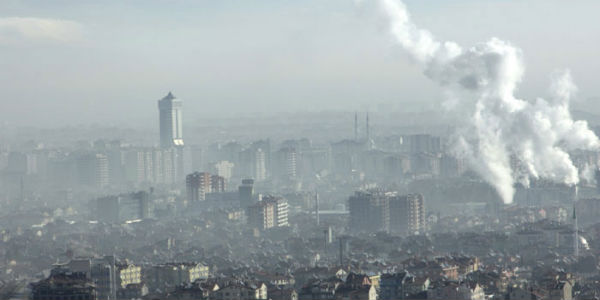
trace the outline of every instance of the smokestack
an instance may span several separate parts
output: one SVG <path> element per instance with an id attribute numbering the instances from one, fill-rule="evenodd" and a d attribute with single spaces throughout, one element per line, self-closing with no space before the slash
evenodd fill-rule
<path id="1" fill-rule="evenodd" d="M 512 203 L 515 191 L 514 184 L 518 182 L 527 186 L 531 178 L 541 178 L 571 186 L 579 182 L 579 171 L 568 156 L 567 149 L 597 150 L 600 146 L 600 141 L 585 121 L 573 120 L 568 112 L 570 100 L 576 88 L 568 71 L 553 74 L 550 100 L 538 98 L 535 102 L 517 98 L 515 93 L 524 75 L 524 67 L 522 50 L 505 41 L 496 38 L 465 48 L 452 41 L 438 41 L 431 32 L 416 26 L 403 2 L 398 0 L 380 0 L 383 11 L 390 21 L 390 30 L 396 40 L 422 67 L 425 74 L 434 81 L 447 88 L 449 92 L 461 96 L 453 100 L 451 107 L 458 114 L 474 116 L 465 118 L 457 132 L 456 146 L 477 173 L 494 187 L 505 203 Z M 522 164 L 529 167 L 522 169 L 513 169 L 510 157 L 518 157 Z"/>

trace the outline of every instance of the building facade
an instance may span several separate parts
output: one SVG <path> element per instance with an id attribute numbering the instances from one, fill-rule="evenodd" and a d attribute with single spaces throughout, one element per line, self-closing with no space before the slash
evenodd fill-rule
<path id="1" fill-rule="evenodd" d="M 31 287 L 31 295 L 30 299 L 35 300 L 69 300 L 73 299 L 90 300 L 96 300 L 96 290 L 95 286 L 85 273 L 71 272 L 53 272 L 48 278 L 32 284 Z"/>
<path id="2" fill-rule="evenodd" d="M 412 235 L 422 233 L 426 228 L 425 212 L 424 203 L 424 197 L 420 194 L 409 194 L 411 195 L 396 196 L 391 198 L 389 203 L 390 215 L 390 232 L 397 233 L 403 235 Z"/>
<path id="3" fill-rule="evenodd" d="M 148 218 L 151 214 L 150 202 L 150 198 L 148 193 L 144 191 L 134 193 L 103 197 L 96 199 L 96 209 L 95 214 L 99 221 L 110 223 L 120 223 L 128 221 L 139 220 Z"/>
<path id="4" fill-rule="evenodd" d="M 206 199 L 206 194 L 213 193 L 220 193 L 225 192 L 226 187 L 226 183 L 224 178 L 220 176 L 216 175 L 212 175 L 206 172 L 195 172 L 186 176 L 186 184 L 187 198 L 188 202 L 205 201 Z"/>
<path id="5" fill-rule="evenodd" d="M 276 227 L 284 227 L 289 226 L 288 217 L 288 212 L 289 208 L 287 200 L 281 197 L 267 196 L 260 201 L 252 205 L 248 206 L 246 211 L 248 224 L 253 228 L 256 228 L 260 230 L 265 230 Z"/>
<path id="6" fill-rule="evenodd" d="M 389 231 L 390 223 L 390 212 L 389 208 L 390 198 L 394 197 L 396 193 L 387 192 L 380 190 L 370 190 L 366 191 L 357 191 L 354 195 L 349 198 L 348 205 L 350 216 L 350 230 L 356 232 L 368 232 Z"/>
<path id="7" fill-rule="evenodd" d="M 419 194 L 403 195 L 399 195 L 395 192 L 374 189 L 365 191 L 357 191 L 354 195 L 349 198 L 348 204 L 350 215 L 350 230 L 356 232 L 376 232 L 381 231 L 394 233 L 406 236 L 423 233 L 426 229 L 426 219 L 424 201 L 423 196 Z"/>
<path id="8" fill-rule="evenodd" d="M 178 100 L 170 91 L 167 96 L 158 101 L 160 128 L 160 145 L 164 148 L 170 148 L 184 145 L 183 141 L 182 124 L 182 102 L 179 98 Z"/>
<path id="9" fill-rule="evenodd" d="M 191 283 L 199 279 L 205 279 L 209 277 L 209 267 L 201 263 L 168 263 L 164 264 L 153 266 L 145 271 L 144 280 L 147 283 L 151 290 L 162 289 L 166 287 L 174 287 L 183 284 Z"/>

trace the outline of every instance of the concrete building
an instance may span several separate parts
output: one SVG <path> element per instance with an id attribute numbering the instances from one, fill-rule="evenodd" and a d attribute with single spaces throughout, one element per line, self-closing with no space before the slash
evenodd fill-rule
<path id="1" fill-rule="evenodd" d="M 195 145 L 190 147 L 191 165 L 191 171 L 193 172 L 202 170 L 205 162 L 205 156 L 204 149 L 199 146 Z"/>
<path id="2" fill-rule="evenodd" d="M 91 267 L 90 276 L 96 285 L 97 291 L 98 299 L 102 299 L 109 300 L 116 299 L 116 295 L 118 287 L 118 275 L 116 271 L 116 258 L 113 256 L 105 256 L 104 258 L 91 259 Z"/>
<path id="3" fill-rule="evenodd" d="M 289 209 L 287 200 L 283 198 L 279 197 L 267 196 L 260 201 L 247 207 L 247 217 L 248 223 L 252 228 L 256 228 L 260 230 L 266 230 L 275 227 L 282 227 L 289 226 L 288 219 L 288 211 Z"/>
<path id="4" fill-rule="evenodd" d="M 447 178 L 458 177 L 464 174 L 466 170 L 466 166 L 464 160 L 447 154 L 443 154 L 440 159 L 440 175 Z"/>
<path id="5" fill-rule="evenodd" d="M 179 147 L 184 145 L 182 129 L 182 101 L 178 99 L 170 92 L 165 97 L 158 101 L 160 128 L 160 145 L 164 148 Z"/>
<path id="6" fill-rule="evenodd" d="M 395 193 L 387 192 L 380 190 L 370 190 L 366 191 L 357 191 L 354 195 L 349 198 L 348 205 L 350 216 L 350 230 L 356 232 L 368 232 L 389 231 L 390 223 L 390 212 L 389 208 L 390 198 L 391 198 L 397 195 Z"/>
<path id="7" fill-rule="evenodd" d="M 333 173 L 344 177 L 350 176 L 355 171 L 360 169 L 360 155 L 368 149 L 367 143 L 361 141 L 347 140 L 342 140 L 342 141 L 331 144 L 331 152 L 330 156 L 331 160 L 331 165 Z"/>
<path id="8" fill-rule="evenodd" d="M 135 148 L 125 150 L 123 156 L 123 177 L 130 183 L 136 184 L 140 183 L 169 184 L 175 183 L 178 167 L 176 163 L 179 157 L 176 149 L 172 148 L 167 149 L 155 148 Z"/>
<path id="9" fill-rule="evenodd" d="M 441 282 L 436 286 L 431 287 L 427 292 L 427 299 L 435 299 L 444 300 L 448 299 L 467 300 L 485 300 L 485 294 L 482 287 L 476 283 L 470 283 L 466 282 L 460 283 L 454 282 L 448 281 L 450 282 Z"/>
<path id="10" fill-rule="evenodd" d="M 424 202 L 424 197 L 420 194 L 412 194 L 410 195 L 397 196 L 390 198 L 389 206 L 390 212 L 390 232 L 397 233 L 403 235 L 411 235 L 421 233 L 426 229 L 426 224 Z"/>
<path id="11" fill-rule="evenodd" d="M 436 153 L 442 151 L 441 142 L 441 138 L 437 136 L 433 136 L 428 134 L 416 134 L 414 135 L 410 135 L 403 137 L 403 140 L 406 144 L 410 153 Z"/>
<path id="12" fill-rule="evenodd" d="M 426 224 L 424 202 L 423 196 L 419 194 L 399 196 L 396 192 L 392 192 L 375 189 L 364 191 L 357 191 L 354 195 L 349 198 L 348 204 L 350 215 L 350 230 L 356 232 L 379 232 L 377 231 L 391 232 L 403 235 L 411 235 L 423 232 L 426 228 Z"/>
<path id="13" fill-rule="evenodd" d="M 167 287 L 174 287 L 179 285 L 191 283 L 199 279 L 207 279 L 209 276 L 209 267 L 201 263 L 165 263 L 167 264 L 156 265 L 149 268 L 144 272 L 144 280 L 149 286 L 150 290 L 163 289 Z"/>
<path id="14" fill-rule="evenodd" d="M 186 183 L 187 199 L 190 203 L 198 201 L 206 201 L 206 194 L 211 192 L 211 174 L 204 172 L 196 172 L 186 176 Z"/>
<path id="15" fill-rule="evenodd" d="M 55 300 L 69 300 L 73 299 L 90 300 L 96 300 L 96 288 L 92 281 L 83 273 L 58 271 L 60 272 L 52 272 L 49 277 L 31 285 L 31 295 L 29 299 L 36 300 L 46 300 L 50 299 Z"/>
<path id="16" fill-rule="evenodd" d="M 141 299 L 149 293 L 148 286 L 143 283 L 140 283 L 136 284 L 130 284 L 123 288 L 118 289 L 117 294 L 117 299 Z"/>
<path id="17" fill-rule="evenodd" d="M 107 156 L 103 154 L 98 153 L 96 154 L 84 154 L 79 156 L 76 161 L 77 178 L 79 183 L 83 185 L 92 186 L 100 188 L 107 186 L 109 183 L 109 173 Z"/>
<path id="18" fill-rule="evenodd" d="M 281 179 L 292 179 L 296 178 L 297 174 L 297 152 L 295 148 L 285 147 L 276 152 L 275 170 L 274 175 Z"/>
<path id="19" fill-rule="evenodd" d="M 129 285 L 142 283 L 142 276 L 141 267 L 133 264 L 127 263 L 122 264 L 117 264 L 116 267 L 118 283 L 117 283 L 121 288 L 125 288 Z"/>
<path id="20" fill-rule="evenodd" d="M 252 179 L 243 179 L 241 184 L 238 188 L 239 198 L 241 206 L 244 207 L 251 205 L 254 201 L 254 180 Z"/>
<path id="21" fill-rule="evenodd" d="M 5 171 L 12 174 L 25 175 L 29 175 L 38 174 L 40 170 L 39 166 L 40 156 L 38 153 L 31 153 L 13 152 L 9 152 L 6 160 L 6 164 Z"/>
<path id="22" fill-rule="evenodd" d="M 264 153 L 265 169 L 265 176 L 269 178 L 272 167 L 271 154 L 271 141 L 268 139 L 264 140 L 262 140 L 254 141 L 250 146 L 250 148 L 255 150 L 256 152 L 259 148 Z"/>
<path id="23" fill-rule="evenodd" d="M 267 286 L 263 283 L 258 283 L 240 282 L 232 281 L 227 284 L 216 291 L 211 296 L 212 299 L 219 300 L 259 300 L 263 300 L 269 299 L 267 296 L 268 291 Z"/>
<path id="24" fill-rule="evenodd" d="M 232 176 L 233 173 L 234 163 L 224 160 L 216 163 L 212 165 L 213 171 L 213 173 L 224 178 L 226 180 L 230 180 Z"/>
<path id="25" fill-rule="evenodd" d="M 191 174 L 187 175 L 186 180 L 186 184 L 187 198 L 188 202 L 205 201 L 206 199 L 206 195 L 210 193 L 221 193 L 225 192 L 226 187 L 226 183 L 224 178 L 220 176 L 216 175 L 212 175 L 206 172 L 196 172 Z"/>
<path id="26" fill-rule="evenodd" d="M 145 170 L 146 172 L 145 161 L 145 153 L 142 149 L 138 150 L 138 149 L 126 151 L 124 157 L 124 176 L 127 181 L 133 183 L 140 183 L 146 181 L 146 177 Z"/>
<path id="27" fill-rule="evenodd" d="M 263 181 L 267 178 L 266 159 L 266 154 L 262 148 L 249 148 L 239 153 L 239 163 L 240 167 L 238 175 L 247 178 L 252 178 L 257 181 Z"/>
<path id="28" fill-rule="evenodd" d="M 173 183 L 183 178 L 184 170 L 184 145 L 182 129 L 182 101 L 169 92 L 167 96 L 158 101 L 160 128 L 160 146 L 164 149 L 169 149 L 172 151 L 171 156 L 172 158 L 170 164 L 173 171 L 173 177 L 171 181 L 167 181 L 165 177 L 165 183 Z"/>
<path id="29" fill-rule="evenodd" d="M 85 258 L 73 259 L 68 263 L 60 265 L 55 265 L 56 272 L 71 272 L 81 274 L 91 282 L 94 284 L 97 299 L 102 299 L 111 300 L 116 299 L 117 290 L 119 286 L 120 279 L 117 270 L 117 259 L 113 256 L 105 256 L 98 258 Z"/>
<path id="30" fill-rule="evenodd" d="M 251 228 L 255 228 L 260 230 L 264 230 L 272 228 L 275 226 L 275 207 L 273 203 L 260 201 L 256 203 L 247 207 L 246 212 L 248 224 Z"/>
<path id="31" fill-rule="evenodd" d="M 143 191 L 134 193 L 117 195 L 115 196 L 109 196 L 96 199 L 96 208 L 95 215 L 97 216 L 98 220 L 109 223 L 120 223 L 128 221 L 144 219 L 150 217 L 150 202 L 148 193 Z"/>
<path id="32" fill-rule="evenodd" d="M 274 216 L 274 226 L 279 227 L 284 227 L 289 226 L 288 217 L 289 207 L 288 202 L 285 198 L 270 196 L 265 196 L 262 201 L 267 202 L 273 203 L 275 207 Z"/>
<path id="33" fill-rule="evenodd" d="M 222 193 L 226 191 L 226 181 L 224 177 L 217 175 L 211 175 L 210 180 L 211 188 L 211 192 L 214 193 Z"/>

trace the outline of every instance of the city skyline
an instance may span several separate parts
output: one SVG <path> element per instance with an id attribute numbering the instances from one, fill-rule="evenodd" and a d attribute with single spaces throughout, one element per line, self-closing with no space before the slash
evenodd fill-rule
<path id="1" fill-rule="evenodd" d="M 0 51 L 4 68 L 0 72 L 5 97 L 14 101 L 0 101 L 0 118 L 4 124 L 17 126 L 30 125 L 44 126 L 98 123 L 123 125 L 142 124 L 150 128 L 154 113 L 146 104 L 170 89 L 187 100 L 188 122 L 217 113 L 225 114 L 308 110 L 376 110 L 381 103 L 401 110 L 406 103 L 417 108 L 434 108 L 445 98 L 438 87 L 428 82 L 419 69 L 404 57 L 390 42 L 371 2 L 335 1 L 324 4 L 284 2 L 271 7 L 183 1 L 173 4 L 151 1 L 142 9 L 136 9 L 135 3 L 103 2 L 104 9 L 99 9 L 99 4 L 89 1 L 79 1 L 75 4 L 64 1 L 56 5 L 39 5 L 39 1 L 11 1 L 0 2 Z M 575 105 L 589 111 L 598 112 L 594 103 L 600 95 L 589 70 L 598 69 L 594 56 L 600 46 L 593 37 L 600 34 L 592 22 L 599 3 L 591 0 L 581 1 L 576 5 L 562 1 L 482 1 L 465 0 L 451 4 L 438 1 L 425 4 L 414 1 L 409 2 L 418 23 L 444 37 L 468 46 L 493 36 L 509 40 L 524 50 L 528 62 L 523 87 L 517 92 L 527 98 L 546 94 L 550 73 L 556 68 L 570 68 L 580 88 Z M 43 113 L 54 106 L 66 108 L 49 115 Z M 137 23 L 124 16 L 128 14 L 138 19 Z M 114 9 L 121 11 L 119 15 L 109 13 Z M 506 11 L 501 15 L 494 14 L 497 10 Z"/>
<path id="2" fill-rule="evenodd" d="M 94 1 L 90 0 L 0 0 L 0 80 L 3 91 L 0 113 L 0 299 L 23 300 L 591 300 L 600 299 L 600 109 L 594 98 L 600 30 L 598 1 L 530 0 L 357 0 L 253 2 L 173 0 Z"/>

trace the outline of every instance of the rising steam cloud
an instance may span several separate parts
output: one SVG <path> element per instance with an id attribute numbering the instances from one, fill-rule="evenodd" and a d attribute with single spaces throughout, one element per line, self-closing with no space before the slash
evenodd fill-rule
<path id="1" fill-rule="evenodd" d="M 458 131 L 456 149 L 466 158 L 473 169 L 495 188 L 505 203 L 511 203 L 514 195 L 514 183 L 519 182 L 527 186 L 530 180 L 541 178 L 571 185 L 579 183 L 579 175 L 567 152 L 574 149 L 597 149 L 600 143 L 585 121 L 573 121 L 569 109 L 569 101 L 576 88 L 568 71 L 554 74 L 551 88 L 552 96 L 549 100 L 538 98 L 534 102 L 515 98 L 515 91 L 522 78 L 524 70 L 521 50 L 502 40 L 495 38 L 466 49 L 453 42 L 440 42 L 428 31 L 417 27 L 412 21 L 404 3 L 394 0 L 380 0 L 381 5 L 391 24 L 391 32 L 397 41 L 424 69 L 425 74 L 431 79 L 448 88 L 455 104 L 454 108 L 470 117 L 468 125 Z"/>

